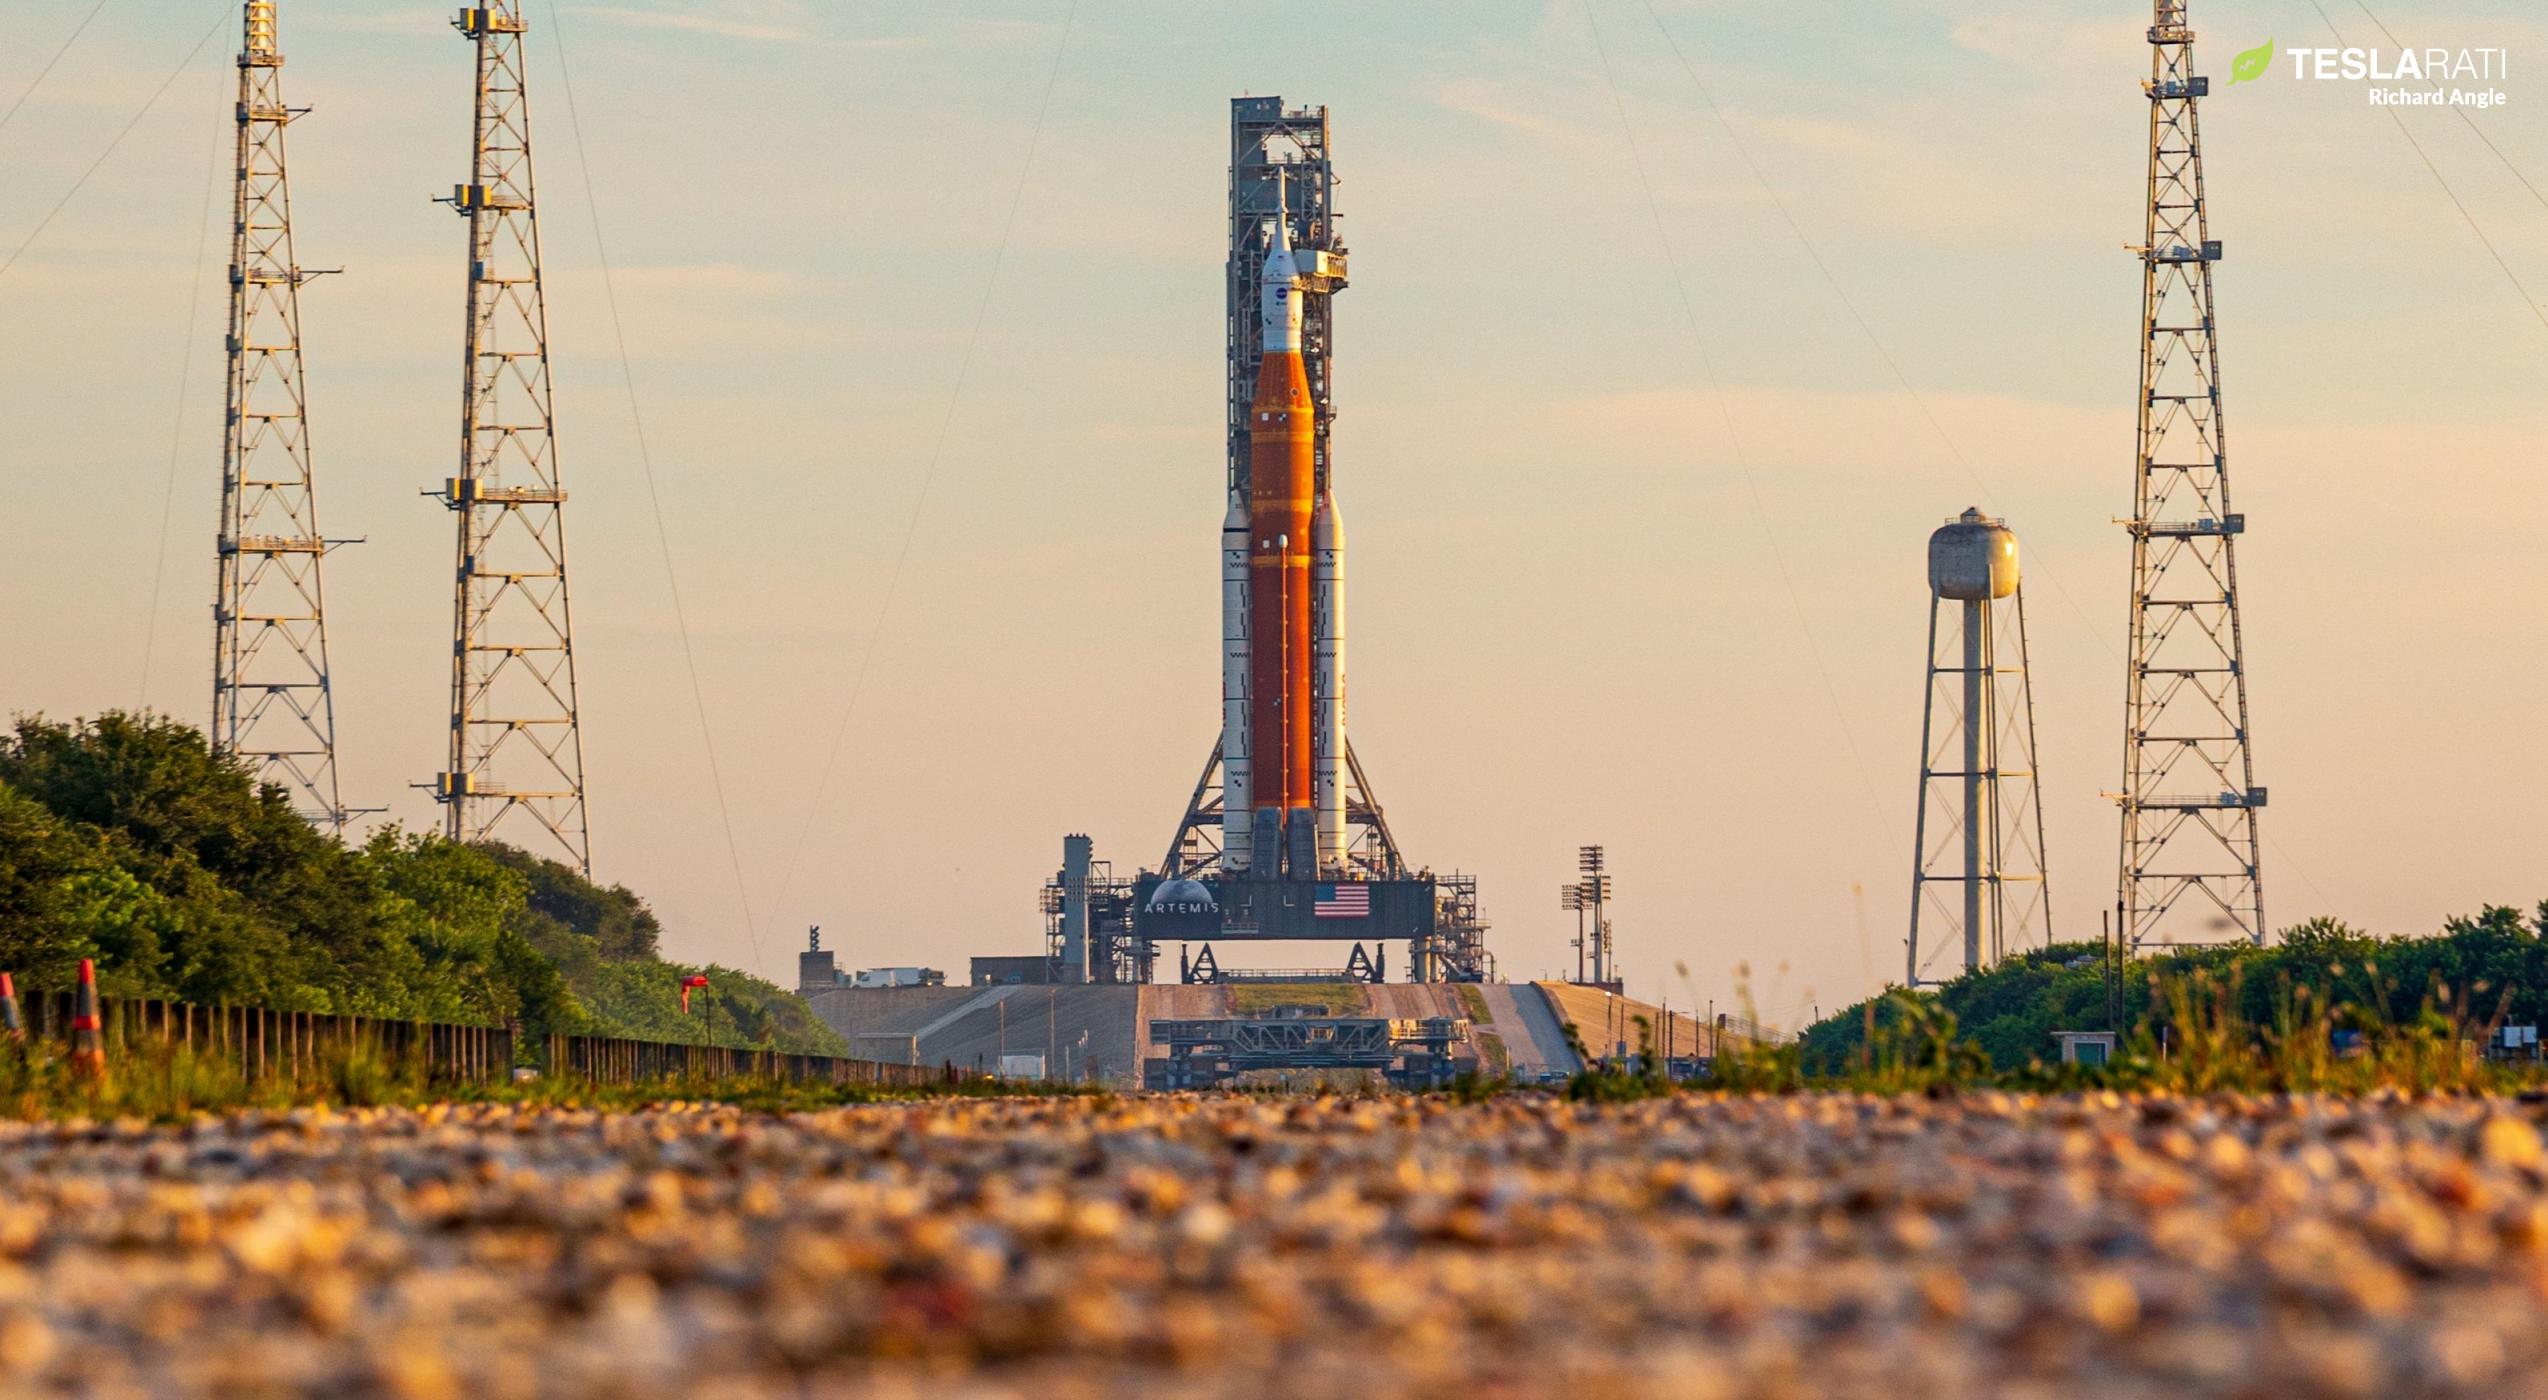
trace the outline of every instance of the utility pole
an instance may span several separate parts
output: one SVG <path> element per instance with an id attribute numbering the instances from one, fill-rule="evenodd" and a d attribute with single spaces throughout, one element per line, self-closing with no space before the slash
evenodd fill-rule
<path id="1" fill-rule="evenodd" d="M 2118 886 L 2121 915 L 2117 936 L 2126 952 L 2177 945 L 2266 940 L 2257 820 L 2267 792 L 2255 783 L 2234 552 L 2245 521 L 2231 504 L 2211 276 L 2223 246 L 2209 237 L 2197 112 L 2209 79 L 2195 75 L 2186 0 L 2155 0 L 2150 41 L 2148 201 L 2142 259 L 2144 282 L 2135 509 L 2127 524 L 2133 552 Z"/>
<path id="2" fill-rule="evenodd" d="M 529 124 L 520 0 L 462 9 L 453 26 L 473 43 L 476 59 L 472 172 L 446 202 L 468 220 L 468 294 L 459 472 L 437 494 L 458 521 L 448 765 L 433 784 L 452 840 L 512 839 L 590 875 L 590 858 L 567 576 L 563 488 L 557 459 Z"/>
<path id="3" fill-rule="evenodd" d="M 257 782 L 281 788 L 311 823 L 340 837 L 348 819 L 339 791 L 321 573 L 329 542 L 319 532 L 305 398 L 298 289 L 321 272 L 302 269 L 296 261 L 286 167 L 285 128 L 303 112 L 284 105 L 275 0 L 246 0 L 239 68 L 227 357 L 227 400 L 216 594 L 212 745 L 249 765 Z"/>
<path id="4" fill-rule="evenodd" d="M 2122 987 L 2123 954 L 2121 942 L 2116 936 L 2117 926 L 2116 911 L 2101 912 L 2101 957 L 2106 1009 L 2106 1029 L 2119 1034 L 2123 1030 Z"/>

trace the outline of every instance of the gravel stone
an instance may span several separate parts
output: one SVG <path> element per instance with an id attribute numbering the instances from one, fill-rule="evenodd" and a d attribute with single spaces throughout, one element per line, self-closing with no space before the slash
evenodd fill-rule
<path id="1" fill-rule="evenodd" d="M 2522 1394 L 2548 1362 L 2548 1160 L 2536 1121 L 2548 1104 L 2520 1101 L 1973 1094 L 1949 1097 L 1684 1097 L 1595 1107 L 1532 1094 L 1489 1099 L 1177 1097 L 920 1101 L 784 1116 L 681 1103 L 630 1113 L 506 1106 L 259 1113 L 185 1123 L 0 1125 L 0 1393 L 366 1395 L 432 1397 L 875 1394 L 1010 1397 L 1291 1395 L 1504 1396 L 2296 1395 Z"/>

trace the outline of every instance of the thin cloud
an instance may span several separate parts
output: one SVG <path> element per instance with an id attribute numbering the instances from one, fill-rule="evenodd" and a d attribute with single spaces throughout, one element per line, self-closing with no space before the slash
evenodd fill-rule
<path id="1" fill-rule="evenodd" d="M 815 34 L 792 18 L 798 6 L 747 6 L 748 13 L 705 13 L 688 10 L 657 10 L 614 5 L 574 6 L 571 12 L 605 22 L 645 29 L 669 30 L 760 43 L 781 43 L 853 50 L 894 50 L 920 47 L 923 41 L 915 36 L 878 37 L 850 39 Z"/>
<path id="2" fill-rule="evenodd" d="M 778 297 L 818 291 L 820 279 L 782 269 L 748 267 L 731 262 L 681 265 L 638 265 L 617 267 L 614 275 L 619 285 L 632 291 L 655 293 L 711 292 L 722 296 Z"/>
<path id="3" fill-rule="evenodd" d="M 1457 79 L 1436 84 L 1427 95 L 1438 108 L 1517 134 L 1553 150 L 1583 157 L 1617 148 L 1616 136 L 1549 115 L 1553 111 L 1580 109 L 1584 99 L 1570 91 L 1544 86 L 1535 91 L 1495 80 Z"/>
<path id="4" fill-rule="evenodd" d="M 2034 70 L 2056 70 L 2064 72 L 2110 71 L 2144 49 L 2141 19 L 2067 19 L 2043 14 L 2029 7 L 1968 16 L 1954 22 L 1949 38 L 1959 48 Z"/>
<path id="5" fill-rule="evenodd" d="M 680 30 L 748 41 L 799 43 L 809 37 L 796 25 L 755 22 L 686 11 L 655 11 L 616 6 L 577 6 L 573 12 L 580 15 L 636 27 Z"/>

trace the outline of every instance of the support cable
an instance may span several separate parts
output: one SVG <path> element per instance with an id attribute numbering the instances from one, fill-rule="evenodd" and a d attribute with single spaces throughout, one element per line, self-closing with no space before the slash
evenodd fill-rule
<path id="1" fill-rule="evenodd" d="M 62 58 L 104 7 L 108 0 L 97 0 L 4 113 L 0 111 L 0 131 L 4 131 L 9 123 L 50 74 Z"/>
<path id="2" fill-rule="evenodd" d="M 1074 26 L 1078 0 L 1069 1 L 1000 238 L 921 479 L 919 493 L 905 526 L 874 625 L 870 631 L 798 836 L 783 872 L 777 895 L 766 907 L 774 914 L 784 902 L 837 765 L 849 727 L 863 693 L 937 475 L 1016 226 L 1028 180 L 1046 123 L 1062 62 Z"/>
<path id="3" fill-rule="evenodd" d="M 2532 315 L 2548 329 L 2548 313 L 2526 287 L 2393 107 L 2383 109 L 2514 289 Z M 2463 109 L 2452 109 L 2536 200 L 2548 207 L 2548 200 L 2477 126 Z M 2341 46 L 2344 38 L 2318 0 L 2309 0 L 2312 8 Z M 2398 42 L 2383 23 L 2357 0 L 2357 6 L 2394 45 Z"/>
<path id="4" fill-rule="evenodd" d="M 1664 23 L 1651 0 L 1642 0 L 1649 18 L 1734 149 L 1816 269 L 1934 435 L 1997 514 L 2006 516 L 1978 469 L 1953 438 L 1819 252 L 1733 126 L 1716 97 Z M 2037 560 L 2033 570 L 2049 581 L 2090 636 L 2114 659 L 2121 660 L 2107 636 L 2056 573 Z"/>
<path id="5" fill-rule="evenodd" d="M 1738 432 L 1724 390 L 1671 241 L 1601 33 L 1596 0 L 1587 0 L 1586 11 L 1606 84 L 1613 99 L 1660 247 L 1693 336 L 1693 343 L 1734 458 L 1749 493 L 1755 521 L 1760 528 L 1834 713 L 1835 722 L 1851 755 L 1879 825 L 1889 842 L 1896 836 L 1846 716 L 1839 693 L 1767 511 L 1749 457 Z"/>
<path id="6" fill-rule="evenodd" d="M 1651 0 L 1641 0 L 1659 34 L 1737 153 L 1800 246 L 1936 438 L 1983 496 L 1985 504 L 1994 504 L 1994 494 L 1976 466 L 1949 433 L 1812 242 L 1731 123 L 1714 94 L 1662 20 Z M 2082 629 L 2111 658 L 2120 662 L 2122 656 L 2058 573 L 2037 560 L 2033 570 L 2050 582 Z M 2269 837 L 2266 843 L 2322 901 L 2329 898 L 2313 877 Z"/>
<path id="7" fill-rule="evenodd" d="M 182 454 L 187 400 L 211 238 L 210 213 L 223 155 L 233 142 L 233 129 L 218 123 L 213 162 L 208 166 L 199 218 L 199 242 L 192 280 L 188 284 L 188 309 L 183 353 L 172 425 L 168 467 L 163 487 L 163 507 L 149 608 L 145 622 L 145 644 L 142 657 L 139 704 L 146 711 L 175 501 L 175 490 Z M 232 105 L 225 74 L 221 107 Z"/>
<path id="8" fill-rule="evenodd" d="M 134 115 L 82 173 L 65 194 L 61 197 L 0 265 L 0 277 L 4 277 L 121 144 L 150 112 L 230 16 L 230 0 L 224 0 L 216 9 L 212 23 Z"/>
<path id="9" fill-rule="evenodd" d="M 756 969 L 761 962 L 761 950 L 712 731 L 642 415 L 586 148 L 563 35 L 562 6 L 549 0 L 549 28 L 557 58 L 579 170 L 637 448 L 696 715 L 738 901 Z"/>

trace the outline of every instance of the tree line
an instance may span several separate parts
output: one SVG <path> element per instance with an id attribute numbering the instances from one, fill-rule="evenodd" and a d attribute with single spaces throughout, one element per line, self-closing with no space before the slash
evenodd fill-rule
<path id="1" fill-rule="evenodd" d="M 1996 1068 L 2007 1070 L 2055 1057 L 2053 1032 L 2110 1030 L 2157 1035 L 2181 1012 L 2171 996 L 2194 984 L 2244 1025 L 2262 1029 L 2288 1024 L 2302 1011 L 2334 1027 L 2372 1034 L 2438 1015 L 2458 1028 L 2485 1031 L 2500 1025 L 2548 1025 L 2548 900 L 2526 915 L 2516 907 L 2489 904 L 2475 914 L 2450 918 L 2436 934 L 2379 936 L 2324 916 L 2284 929 L 2270 945 L 2182 949 L 2121 964 L 2119 994 L 2110 997 L 2104 948 L 2094 943 L 2063 943 L 2027 952 L 1915 994 L 1895 989 L 1835 1013 L 1808 1029 L 1802 1039 L 1809 1066 L 1837 1071 L 1857 1062 L 1871 1027 L 1881 1035 L 1915 1018 L 1947 1013 L 1958 1037 L 1978 1047 Z"/>
<path id="2" fill-rule="evenodd" d="M 68 985 L 81 958 L 94 958 L 105 993 L 207 1003 L 520 1026 L 528 1037 L 567 1032 L 706 1043 L 757 1045 L 828 1055 L 849 1052 L 796 995 L 736 969 L 675 964 L 660 957 L 661 924 L 640 896 L 620 885 L 595 885 L 570 868 L 500 843 L 462 843 L 389 825 L 356 846 L 342 843 L 303 820 L 279 788 L 259 785 L 244 764 L 213 752 L 197 729 L 161 716 L 115 712 L 73 723 L 23 716 L 0 742 L 0 966 L 31 988 Z M 711 987 L 682 1015 L 680 981 L 703 971 Z"/>

